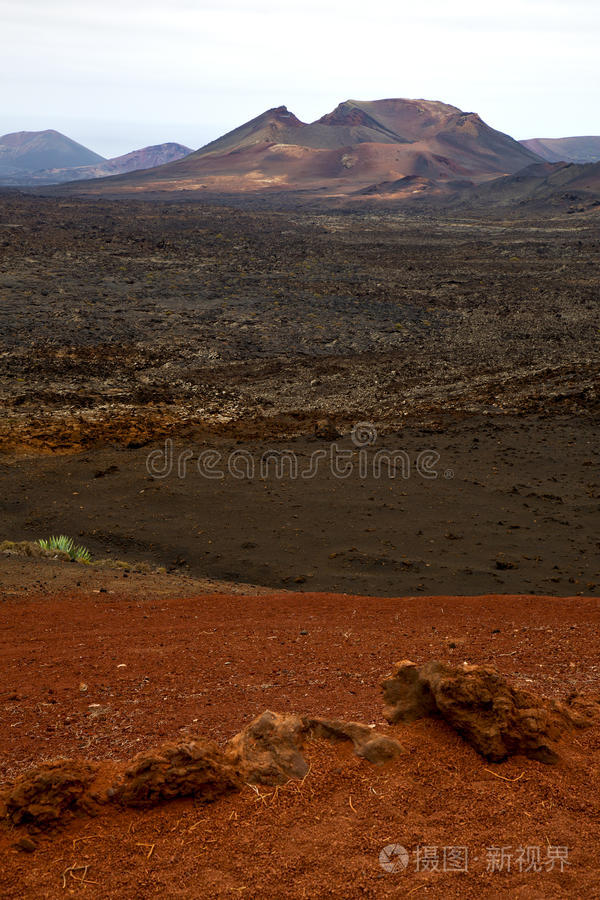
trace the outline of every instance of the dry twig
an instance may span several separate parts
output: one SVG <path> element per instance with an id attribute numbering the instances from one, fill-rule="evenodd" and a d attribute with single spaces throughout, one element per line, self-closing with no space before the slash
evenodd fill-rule
<path id="1" fill-rule="evenodd" d="M 150 859 L 153 853 L 155 848 L 155 844 L 143 843 L 139 843 L 135 845 L 137 846 L 144 847 L 148 847 L 150 848 L 147 854 L 146 859 Z"/>
<path id="2" fill-rule="evenodd" d="M 519 780 L 523 777 L 524 773 L 525 772 L 521 772 L 516 778 L 509 778 L 484 767 L 484 771 L 485 771 L 493 775 L 498 778 L 508 782 L 513 783 Z"/>

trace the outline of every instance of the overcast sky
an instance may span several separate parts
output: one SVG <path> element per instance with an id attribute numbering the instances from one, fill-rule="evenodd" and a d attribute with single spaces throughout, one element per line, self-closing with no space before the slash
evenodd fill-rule
<path id="1" fill-rule="evenodd" d="M 600 134 L 600 0 L 428 0 L 424 2 L 397 0 L 165 0 L 0 0 L 1 76 L 0 133 L 55 128 L 104 155 L 113 156 L 146 145 L 171 140 L 198 147 L 269 108 L 285 103 L 299 118 L 310 122 L 346 99 L 370 100 L 391 97 L 425 98 L 444 101 L 480 114 L 487 123 L 518 138 Z"/>

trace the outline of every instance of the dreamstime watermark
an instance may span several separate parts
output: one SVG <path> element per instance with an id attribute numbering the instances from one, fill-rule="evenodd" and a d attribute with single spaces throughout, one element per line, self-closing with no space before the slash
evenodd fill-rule
<path id="1" fill-rule="evenodd" d="M 460 872 L 465 873 L 476 868 L 484 868 L 487 873 L 539 873 L 564 872 L 569 863 L 569 847 L 552 845 L 502 846 L 492 846 L 484 848 L 481 855 L 473 855 L 468 846 L 417 846 L 412 853 L 412 866 L 410 851 L 400 844 L 388 844 L 379 852 L 379 864 L 384 871 L 392 874 L 406 871 L 410 868 L 416 872 L 435 872 L 439 873 Z"/>
<path id="2" fill-rule="evenodd" d="M 283 480 L 314 480 L 325 465 L 334 478 L 345 479 L 356 473 L 360 479 L 409 478 L 415 474 L 428 481 L 442 477 L 450 480 L 455 474 L 451 469 L 439 470 L 440 453 L 433 449 L 424 449 L 412 456 L 404 449 L 374 449 L 379 435 L 371 423 L 363 422 L 354 426 L 351 433 L 352 447 L 343 447 L 333 441 L 328 448 L 320 447 L 306 457 L 291 450 L 268 449 L 258 456 L 247 450 L 237 449 L 225 454 L 213 448 L 203 450 L 196 454 L 190 447 L 175 453 L 173 439 L 166 438 L 164 448 L 152 450 L 146 457 L 146 469 L 150 476 L 160 479 L 173 475 L 184 480 L 194 468 L 201 477 L 211 480 L 220 480 L 228 476 L 240 480 L 251 480 L 255 478 Z"/>

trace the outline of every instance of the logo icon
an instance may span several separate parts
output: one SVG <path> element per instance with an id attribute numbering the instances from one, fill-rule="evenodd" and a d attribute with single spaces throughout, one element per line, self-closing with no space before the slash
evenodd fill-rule
<path id="1" fill-rule="evenodd" d="M 396 844 L 389 844 L 380 851 L 379 858 L 379 864 L 384 871 L 391 873 L 401 872 L 407 868 L 409 861 L 409 853 L 402 845 Z"/>
<path id="2" fill-rule="evenodd" d="M 377 430 L 374 425 L 368 422 L 360 422 L 353 426 L 351 433 L 351 439 L 355 446 L 359 448 L 362 448 L 374 445 L 377 440 Z"/>

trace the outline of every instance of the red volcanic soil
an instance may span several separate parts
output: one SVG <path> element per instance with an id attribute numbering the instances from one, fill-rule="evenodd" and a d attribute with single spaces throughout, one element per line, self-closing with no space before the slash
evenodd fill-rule
<path id="1" fill-rule="evenodd" d="M 488 764 L 447 725 L 432 719 L 391 727 L 383 722 L 379 681 L 400 658 L 493 664 L 513 682 L 547 696 L 564 697 L 574 690 L 598 696 L 598 599 L 511 596 L 374 598 L 329 594 L 210 593 L 192 580 L 118 573 L 65 564 L 5 560 L 2 564 L 0 671 L 0 769 L 4 783 L 39 761 L 64 756 L 99 760 L 122 759 L 166 741 L 197 732 L 222 743 L 265 709 L 359 720 L 397 738 L 408 753 L 383 767 L 372 766 L 343 749 L 315 740 L 305 752 L 311 768 L 306 779 L 277 788 L 249 788 L 205 806 L 181 800 L 142 811 L 105 809 L 94 818 L 74 818 L 56 833 L 34 836 L 34 853 L 15 846 L 24 830 L 0 827 L 0 893 L 3 898 L 52 898 L 74 893 L 103 898 L 163 897 L 338 898 L 418 896 L 445 898 L 570 898 L 596 895 L 600 840 L 600 802 L 595 788 L 600 772 L 600 741 L 597 727 L 569 734 L 562 742 L 560 763 L 551 767 L 518 756 L 503 764 Z M 378 864 L 381 849 L 399 843 L 410 853 L 407 869 L 388 873 Z M 443 847 L 468 847 L 468 872 L 444 871 Z M 506 848 L 500 871 L 491 871 L 492 848 Z M 569 849 L 564 871 L 551 859 L 556 847 Z M 424 847 L 438 867 L 423 866 Z M 518 848 L 530 848 L 528 869 Z"/>

